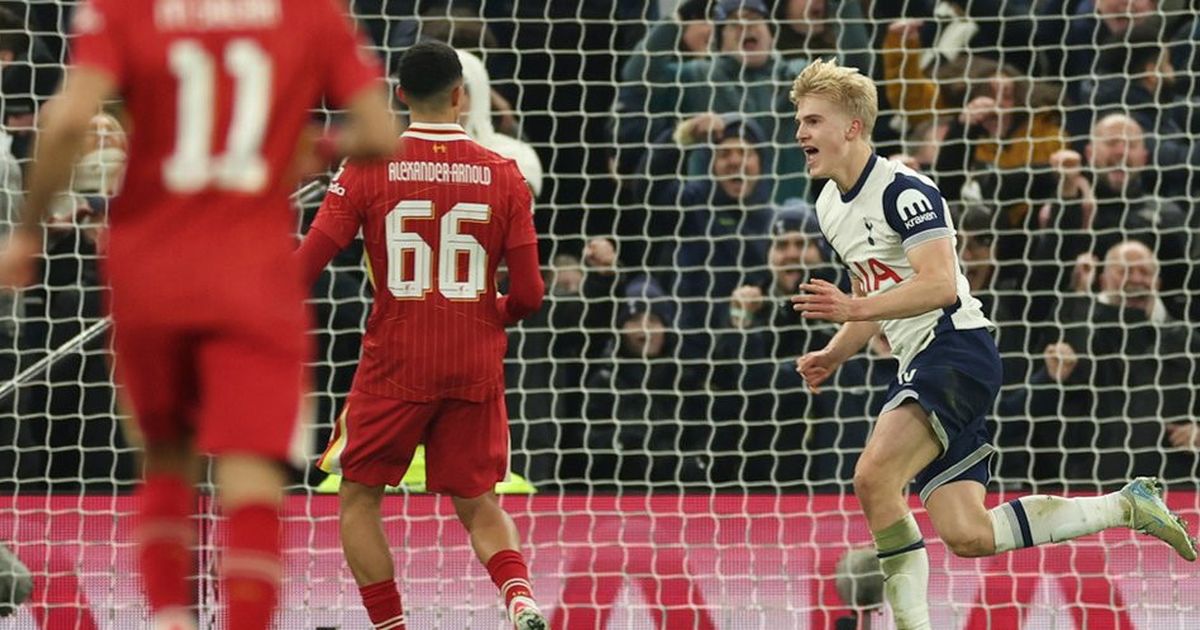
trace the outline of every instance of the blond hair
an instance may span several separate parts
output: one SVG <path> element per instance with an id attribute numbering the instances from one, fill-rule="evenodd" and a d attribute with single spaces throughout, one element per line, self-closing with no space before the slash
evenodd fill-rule
<path id="1" fill-rule="evenodd" d="M 815 60 L 795 77 L 789 97 L 792 103 L 797 104 L 800 99 L 810 95 L 825 98 L 835 103 L 853 118 L 861 120 L 864 126 L 864 137 L 868 137 L 875 124 L 878 113 L 878 99 L 875 85 L 869 78 L 859 73 L 857 68 L 839 66 L 835 60 Z"/>

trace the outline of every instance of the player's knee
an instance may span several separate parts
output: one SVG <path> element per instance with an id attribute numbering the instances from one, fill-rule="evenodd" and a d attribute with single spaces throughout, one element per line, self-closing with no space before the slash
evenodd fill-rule
<path id="1" fill-rule="evenodd" d="M 454 497 L 453 501 L 457 515 L 460 521 L 469 532 L 477 526 L 482 526 L 486 527 L 500 519 L 504 519 L 506 515 L 494 493 L 489 492 L 482 495 L 470 498 Z"/>
<path id="2" fill-rule="evenodd" d="M 942 533 L 943 543 L 957 556 L 967 558 L 973 558 L 989 556 L 994 554 L 994 541 L 991 532 L 978 528 L 969 528 Z"/>
<path id="3" fill-rule="evenodd" d="M 866 461 L 861 460 L 856 468 L 853 479 L 854 491 L 860 502 L 871 502 L 883 497 L 895 494 L 899 491 L 894 481 L 885 470 Z"/>
<path id="4" fill-rule="evenodd" d="M 379 518 L 383 490 L 364 485 L 347 483 L 344 479 L 342 486 L 339 490 L 339 518 L 343 527 L 352 527 L 362 523 L 370 523 Z"/>

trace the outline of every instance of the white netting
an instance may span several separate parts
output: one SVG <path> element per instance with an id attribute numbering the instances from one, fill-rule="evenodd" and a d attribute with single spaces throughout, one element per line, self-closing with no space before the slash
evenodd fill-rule
<path id="1" fill-rule="evenodd" d="M 472 133 L 515 158 L 539 194 L 536 218 L 548 290 L 544 309 L 513 331 L 507 360 L 514 468 L 538 493 L 505 499 L 523 532 L 538 594 L 558 628 L 830 628 L 849 611 L 835 590 L 834 567 L 846 549 L 871 542 L 850 488 L 854 464 L 896 369 L 882 340 L 847 364 L 819 396 L 807 393 L 792 368 L 795 357 L 828 341 L 833 328 L 800 321 L 784 306 L 787 289 L 809 276 L 846 281 L 808 213 L 814 195 L 794 142 L 787 92 L 795 72 L 815 56 L 836 56 L 877 80 L 881 111 L 873 136 L 879 153 L 911 161 L 933 177 L 953 206 L 972 289 L 998 324 L 1006 382 L 997 410 L 993 494 L 1064 488 L 1087 492 L 1111 488 L 1134 474 L 1166 477 L 1173 505 L 1196 521 L 1200 339 L 1197 335 L 1200 239 L 1197 79 L 1200 20 L 1187 0 L 986 0 L 885 2 L 801 0 L 571 2 L 354 0 L 350 8 L 389 67 L 420 36 L 447 38 L 485 60 L 490 88 L 469 77 L 467 87 L 493 107 L 467 124 Z M 0 391 L 0 533 L 37 576 L 39 589 L 14 628 L 136 628 L 144 624 L 129 534 L 136 464 L 119 425 L 102 334 L 94 234 L 84 219 L 105 209 L 95 181 L 113 154 L 100 152 L 61 209 L 41 282 L 15 300 L 0 297 L 0 382 L 23 376 Z M 1200 628 L 1200 578 L 1174 562 L 1165 548 L 1121 534 L 984 561 L 955 560 L 933 543 L 931 600 L 937 628 Z M 411 628 L 500 628 L 502 619 L 494 588 L 475 561 L 450 505 L 414 491 L 389 498 L 385 508 Z M 320 473 L 304 471 L 290 496 L 282 628 L 363 627 L 367 620 L 338 547 L 336 497 L 322 491 Z M 7 134 L 0 136 L 4 212 L 9 220 L 18 204 L 32 120 L 68 58 L 60 29 L 74 1 L 0 2 L 17 20 L 0 25 L 0 91 Z M 314 288 L 319 352 L 315 362 L 316 442 L 322 447 L 351 381 L 371 292 L 357 244 L 338 257 Z M 211 574 L 215 520 L 204 501 L 198 597 L 207 620 L 216 608 Z M 307 220 L 321 198 L 302 194 Z"/>

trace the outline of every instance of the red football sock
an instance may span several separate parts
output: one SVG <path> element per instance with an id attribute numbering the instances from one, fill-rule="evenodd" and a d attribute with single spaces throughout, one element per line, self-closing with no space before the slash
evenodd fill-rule
<path id="1" fill-rule="evenodd" d="M 277 601 L 281 571 L 279 523 L 279 514 L 277 506 L 266 504 L 247 504 L 232 510 L 228 515 L 228 535 L 222 563 L 222 572 L 229 630 L 264 630 L 269 628 Z"/>
<path id="2" fill-rule="evenodd" d="M 406 630 L 400 595 L 393 579 L 383 581 L 360 587 L 360 594 L 364 605 L 375 630 Z"/>
<path id="3" fill-rule="evenodd" d="M 140 503 L 137 536 L 139 547 L 138 559 L 145 593 L 152 613 L 156 613 L 165 609 L 187 607 L 193 603 L 189 593 L 187 580 L 193 566 L 193 557 L 190 549 L 194 544 L 196 532 L 190 519 L 194 504 L 195 488 L 178 476 L 163 474 L 148 475 L 139 492 Z"/>
<path id="4" fill-rule="evenodd" d="M 531 584 L 529 580 L 528 569 L 521 553 L 514 550 L 503 550 L 493 555 L 487 563 L 486 567 L 493 581 L 504 596 L 506 609 L 510 607 L 512 600 L 517 597 L 523 597 L 533 600 Z"/>

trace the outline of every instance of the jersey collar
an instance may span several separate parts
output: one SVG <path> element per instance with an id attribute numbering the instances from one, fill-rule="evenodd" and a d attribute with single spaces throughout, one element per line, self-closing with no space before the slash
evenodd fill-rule
<path id="1" fill-rule="evenodd" d="M 851 189 L 845 193 L 841 194 L 841 201 L 844 203 L 849 203 L 857 196 L 863 187 L 878 159 L 878 155 L 872 154 L 867 164 Z"/>
<path id="2" fill-rule="evenodd" d="M 456 123 L 440 123 L 414 122 L 402 133 L 402 137 L 414 138 L 425 140 L 441 141 L 470 140 L 463 127 Z"/>

